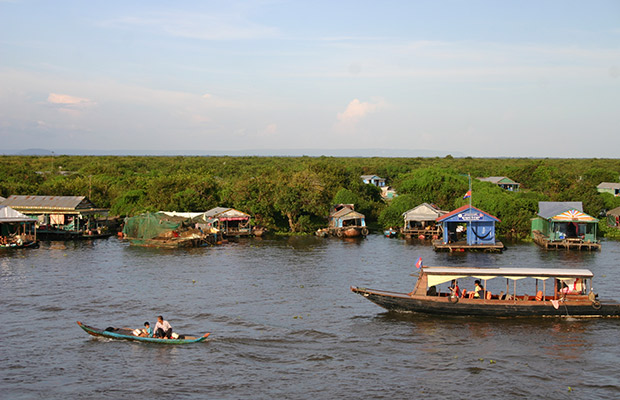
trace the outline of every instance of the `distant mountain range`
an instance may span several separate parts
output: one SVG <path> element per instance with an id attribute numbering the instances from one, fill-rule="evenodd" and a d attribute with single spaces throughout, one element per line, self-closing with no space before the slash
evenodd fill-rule
<path id="1" fill-rule="evenodd" d="M 95 150 L 73 149 L 61 149 L 53 150 L 33 148 L 32 149 L 9 151 L 2 151 L 3 155 L 29 155 L 40 156 L 63 155 L 90 155 L 101 156 L 105 155 L 120 156 L 124 155 L 139 156 L 235 156 L 260 156 L 264 157 L 273 156 L 287 156 L 296 157 L 303 156 L 318 157 L 322 156 L 335 157 L 401 157 L 405 158 L 420 157 L 444 157 L 448 155 L 455 157 L 466 157 L 464 153 L 458 152 L 418 149 L 256 149 L 234 150 L 142 150 Z"/>

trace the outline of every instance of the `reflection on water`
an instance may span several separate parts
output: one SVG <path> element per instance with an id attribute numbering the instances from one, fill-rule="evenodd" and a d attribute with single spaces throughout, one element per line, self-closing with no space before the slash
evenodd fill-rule
<path id="1" fill-rule="evenodd" d="M 430 316 L 388 313 L 349 290 L 350 284 L 409 292 L 415 283 L 415 261 L 422 256 L 424 265 L 444 265 L 589 268 L 596 274 L 594 284 L 601 297 L 613 297 L 620 273 L 616 264 L 620 249 L 617 242 L 604 242 L 602 252 L 545 252 L 531 244 L 511 244 L 504 254 L 466 253 L 434 253 L 429 245 L 372 235 L 364 239 L 337 240 L 305 236 L 232 241 L 221 246 L 182 250 L 162 250 L 131 247 L 115 238 L 100 241 L 43 243 L 39 249 L 0 253 L 0 315 L 4 329 L 0 352 L 0 384 L 5 398 L 68 397 L 114 398 L 142 396 L 172 398 L 314 398 L 353 397 L 382 398 L 451 397 L 483 392 L 489 398 L 567 397 L 569 385 L 578 397 L 617 398 L 620 394 L 620 346 L 616 343 L 620 320 L 570 319 L 504 319 Z M 193 334 L 213 333 L 208 343 L 188 346 L 163 346 L 90 338 L 75 323 L 76 319 L 99 327 L 114 326 L 138 327 L 162 313 L 176 330 Z"/>

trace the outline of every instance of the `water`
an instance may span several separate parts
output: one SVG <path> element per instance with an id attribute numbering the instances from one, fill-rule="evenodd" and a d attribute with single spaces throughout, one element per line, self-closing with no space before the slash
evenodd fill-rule
<path id="1" fill-rule="evenodd" d="M 414 263 L 420 255 L 426 265 L 517 266 L 529 267 L 590 268 L 595 274 L 594 286 L 602 298 L 620 298 L 618 294 L 620 243 L 605 242 L 600 253 L 544 252 L 532 244 L 513 245 L 503 254 L 434 253 L 428 246 L 372 235 L 360 241 L 298 237 L 282 239 L 246 240 L 217 247 L 175 251 L 135 248 L 114 239 L 72 243 L 43 243 L 41 248 L 0 253 L 0 327 L 0 397 L 10 399 L 53 398 L 138 398 L 296 399 L 333 398 L 477 398 L 620 398 L 620 319 L 497 319 L 445 318 L 388 313 L 348 289 L 352 285 L 410 292 L 414 283 Z M 76 319 L 93 326 L 141 327 L 144 321 L 154 323 L 157 315 L 162 313 L 178 332 L 196 334 L 212 331 L 210 342 L 185 346 L 164 346 L 91 338 L 75 324 Z"/>

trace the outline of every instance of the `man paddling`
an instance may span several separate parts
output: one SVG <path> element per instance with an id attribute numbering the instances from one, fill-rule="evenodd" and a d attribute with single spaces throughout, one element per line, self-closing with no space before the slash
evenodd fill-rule
<path id="1" fill-rule="evenodd" d="M 159 338 L 165 338 L 170 339 L 172 334 L 172 328 L 168 321 L 165 321 L 161 315 L 157 317 L 157 322 L 154 328 L 154 337 Z"/>

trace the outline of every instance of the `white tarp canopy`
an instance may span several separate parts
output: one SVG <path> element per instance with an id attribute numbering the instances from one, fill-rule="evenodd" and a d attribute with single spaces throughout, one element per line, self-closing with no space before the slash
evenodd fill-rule
<path id="1" fill-rule="evenodd" d="M 528 278 L 541 279 L 556 278 L 562 280 L 569 280 L 577 278 L 593 278 L 593 273 L 586 269 L 563 269 L 541 268 L 492 268 L 470 267 L 423 267 L 423 273 L 427 275 L 428 285 L 431 286 L 438 284 L 465 277 L 475 277 L 484 280 L 492 279 L 499 276 L 514 280 Z"/>
<path id="2" fill-rule="evenodd" d="M 29 222 L 33 223 L 37 221 L 37 220 L 29 217 L 7 206 L 0 206 L 0 223 L 12 223 Z"/>

